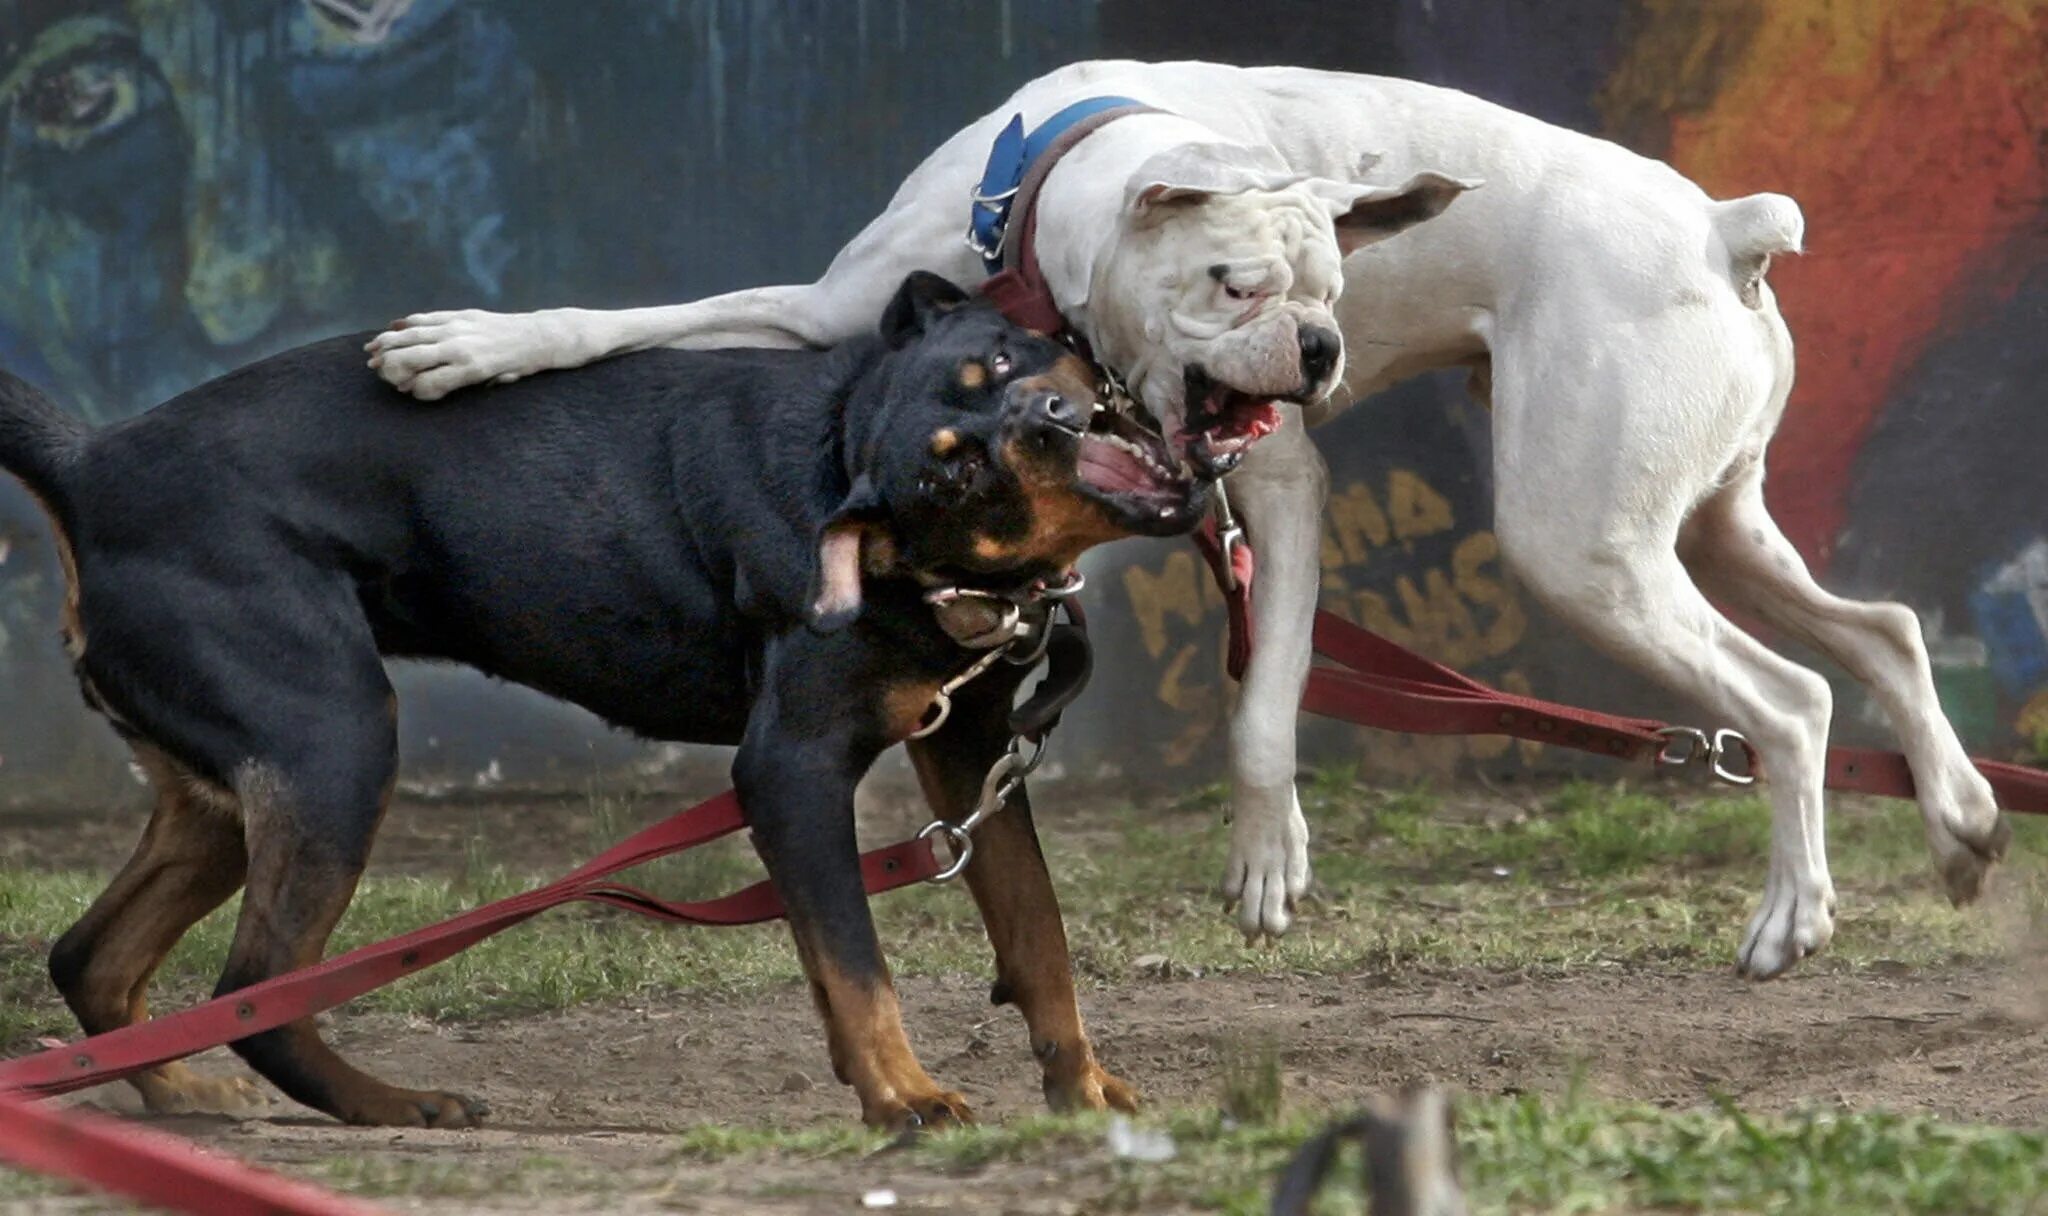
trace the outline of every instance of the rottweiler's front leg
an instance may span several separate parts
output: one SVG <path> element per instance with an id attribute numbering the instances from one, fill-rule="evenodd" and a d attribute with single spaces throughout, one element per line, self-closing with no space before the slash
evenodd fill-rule
<path id="1" fill-rule="evenodd" d="M 1095 1057 L 1077 1005 L 1068 948 L 1058 903 L 1038 841 L 1026 795 L 1020 787 L 1003 810 L 984 821 L 974 834 L 974 853 L 965 873 L 996 956 L 997 979 L 990 995 L 996 1004 L 1015 1003 L 1025 1019 L 1033 1052 L 1043 1066 L 1043 1091 L 1052 1110 L 1137 1110 L 1138 1098 L 1131 1086 L 1104 1070 Z M 985 775 L 1010 741 L 1005 719 L 1009 700 L 996 681 L 959 702 L 945 729 L 930 738 L 907 745 L 921 783 L 936 816 L 957 823 L 975 807 Z"/>
<path id="2" fill-rule="evenodd" d="M 844 722 L 804 724 L 801 715 L 778 714 L 772 690 L 758 704 L 733 772 L 755 845 L 784 904 L 814 999 L 825 1022 L 834 1070 L 859 1096 L 865 1123 L 898 1129 L 972 1120 L 962 1095 L 940 1088 L 924 1070 L 909 1045 L 888 968 L 879 946 L 860 873 L 853 812 L 855 784 L 880 750 L 880 741 L 864 742 Z"/>

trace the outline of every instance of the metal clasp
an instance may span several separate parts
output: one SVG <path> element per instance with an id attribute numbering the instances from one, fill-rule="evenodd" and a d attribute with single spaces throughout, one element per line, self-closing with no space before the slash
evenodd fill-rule
<path id="1" fill-rule="evenodd" d="M 1757 778 L 1754 749 L 1742 734 L 1730 728 L 1718 728 L 1711 736 L 1700 728 L 1685 726 L 1667 726 L 1655 731 L 1665 742 L 1655 757 L 1657 764 L 1673 767 L 1704 766 L 1716 779 L 1741 788 L 1754 784 Z M 1727 761 L 1740 750 L 1745 768 L 1735 770 Z"/>
<path id="2" fill-rule="evenodd" d="M 1006 220 L 997 227 L 993 243 L 985 246 L 972 222 L 964 235 L 965 245 L 988 261 L 999 260 L 1006 242 L 1009 225 Z M 974 207 L 994 215 L 1002 215 L 1002 205 L 1013 200 L 1021 188 L 1021 184 L 992 195 L 981 194 L 979 183 L 970 186 L 969 197 Z"/>
<path id="3" fill-rule="evenodd" d="M 1239 588 L 1233 560 L 1234 550 L 1245 544 L 1245 533 L 1236 519 L 1222 477 L 1212 485 L 1217 521 L 1217 541 L 1221 554 L 1221 578 L 1226 592 L 1237 592 Z"/>
<path id="4" fill-rule="evenodd" d="M 918 832 L 917 839 L 924 840 L 943 834 L 954 857 L 951 863 L 924 881 L 937 885 L 950 882 L 964 872 L 974 854 L 972 832 L 989 817 L 1002 809 L 1021 788 L 1026 777 L 1040 765 L 1047 747 L 1042 740 L 1034 745 L 1028 757 L 1024 753 L 1025 740 L 1013 736 L 1007 749 L 990 768 L 984 779 L 975 809 L 963 820 L 956 824 L 945 820 L 934 820 Z"/>
<path id="5" fill-rule="evenodd" d="M 964 670 L 940 686 L 933 696 L 929 720 L 921 724 L 908 735 L 908 739 L 922 739 L 938 731 L 949 718 L 952 706 L 952 693 L 984 673 L 1007 652 L 1005 647 L 989 650 Z"/>

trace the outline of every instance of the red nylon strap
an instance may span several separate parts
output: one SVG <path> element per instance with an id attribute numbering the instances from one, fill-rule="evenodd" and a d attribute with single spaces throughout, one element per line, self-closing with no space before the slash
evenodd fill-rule
<path id="1" fill-rule="evenodd" d="M 1059 135 L 1027 169 L 1013 200 L 1003 243 L 1004 268 L 984 282 L 978 290 L 1011 322 L 1046 335 L 1059 335 L 1067 326 L 1042 272 L 1035 251 L 1036 206 L 1039 189 L 1055 164 L 1077 143 L 1103 125 L 1121 117 L 1157 111 L 1151 106 L 1131 105 L 1103 110 L 1081 119 Z"/>
<path id="2" fill-rule="evenodd" d="M 382 1216 L 387 1210 L 205 1152 L 187 1141 L 86 1112 L 52 1110 L 17 1096 L 0 1093 L 0 1157 L 22 1168 L 68 1180 L 83 1182 L 150 1206 L 202 1216 Z"/>
<path id="3" fill-rule="evenodd" d="M 1316 653 L 1343 666 L 1311 669 L 1302 706 L 1310 712 L 1378 729 L 1427 734 L 1497 734 L 1623 758 L 1656 757 L 1664 745 L 1662 721 L 1622 717 L 1496 690 L 1326 611 L 1317 611 L 1313 630 Z M 1835 746 L 1826 753 L 1825 788 L 1903 798 L 1914 796 L 1915 786 L 1905 758 L 1896 752 Z M 1229 615 L 1229 663 L 1232 676 L 1240 681 L 1253 644 L 1250 593 L 1253 565 L 1236 561 L 1235 586 L 1225 576 L 1212 518 L 1194 536 L 1224 594 Z M 1998 806 L 2015 813 L 2048 814 L 2048 772 L 1994 760 L 1972 759 L 1991 785 Z"/>
<path id="4" fill-rule="evenodd" d="M 19 1090 L 45 1095 L 63 1093 L 127 1075 L 321 1012 L 436 963 L 550 908 L 575 900 L 600 903 L 677 924 L 736 925 L 779 919 L 785 908 L 768 881 L 726 896 L 699 902 L 667 902 L 641 890 L 606 880 L 615 872 L 696 846 L 745 827 L 737 798 L 730 790 L 633 835 L 557 882 L 474 909 L 448 920 L 240 990 L 183 1010 L 0 1065 L 0 1092 Z M 942 869 L 929 841 L 910 840 L 862 855 L 863 882 L 869 894 L 892 890 L 936 874 Z"/>
<path id="5" fill-rule="evenodd" d="M 1248 543 L 1238 543 L 1226 558 L 1219 534 L 1219 526 L 1214 515 L 1207 515 L 1192 536 L 1195 543 L 1207 562 L 1224 597 L 1228 622 L 1227 671 L 1233 680 L 1242 681 L 1250 660 L 1254 632 L 1250 590 L 1256 574 L 1255 554 Z"/>
<path id="6" fill-rule="evenodd" d="M 1313 639 L 1317 653 L 1344 666 L 1312 668 L 1303 705 L 1311 712 L 1409 733 L 1450 734 L 1496 734 L 1574 747 L 1626 759 L 1655 754 L 1665 741 L 1655 732 L 1664 724 L 1650 719 L 1630 719 L 1502 692 L 1425 658 L 1332 613 L 1317 612 Z"/>

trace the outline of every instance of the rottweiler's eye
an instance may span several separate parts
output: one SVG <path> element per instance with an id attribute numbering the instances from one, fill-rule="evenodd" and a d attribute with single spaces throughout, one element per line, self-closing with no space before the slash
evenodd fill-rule
<path id="1" fill-rule="evenodd" d="M 998 377 L 1007 375 L 1011 370 L 1013 365 L 1009 355 L 1000 352 L 991 357 L 989 364 L 991 371 Z"/>

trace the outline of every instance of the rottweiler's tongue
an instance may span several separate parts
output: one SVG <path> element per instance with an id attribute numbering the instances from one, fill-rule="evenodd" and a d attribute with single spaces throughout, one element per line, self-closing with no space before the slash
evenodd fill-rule
<path id="1" fill-rule="evenodd" d="M 1098 490 L 1114 493 L 1139 492 L 1156 488 L 1159 479 L 1139 457 L 1110 442 L 1091 435 L 1083 439 L 1077 461 L 1078 476 L 1088 485 Z"/>

